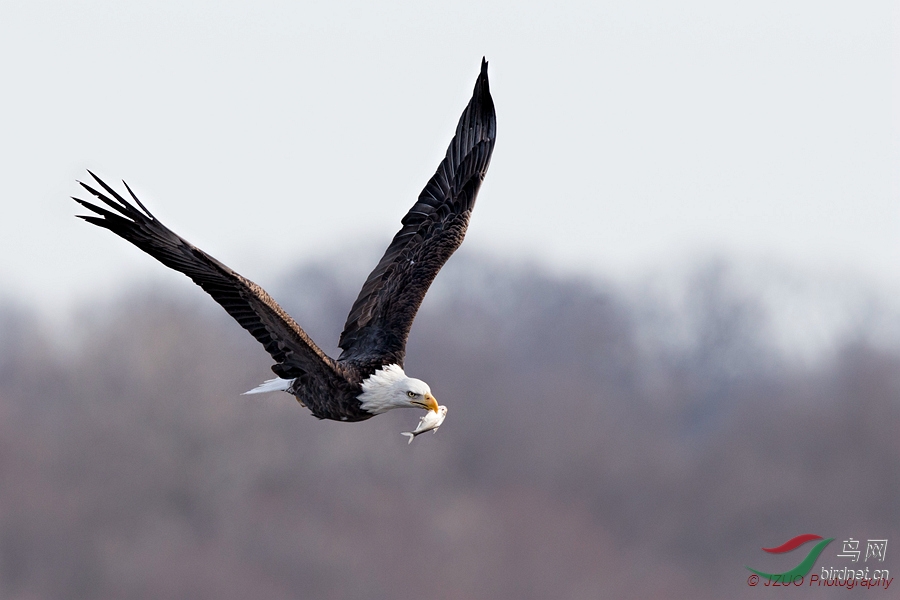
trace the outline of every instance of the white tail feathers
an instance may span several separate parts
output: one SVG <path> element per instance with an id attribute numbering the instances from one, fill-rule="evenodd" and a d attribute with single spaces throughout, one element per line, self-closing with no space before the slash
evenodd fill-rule
<path id="1" fill-rule="evenodd" d="M 409 439 L 408 444 L 411 444 L 414 438 L 415 438 L 415 434 L 411 432 L 401 432 L 401 435 L 408 436 L 409 436 Z"/>
<path id="2" fill-rule="evenodd" d="M 258 386 L 242 394 L 243 395 L 249 395 L 277 391 L 287 391 L 295 380 L 291 379 L 275 378 L 266 381 Z"/>

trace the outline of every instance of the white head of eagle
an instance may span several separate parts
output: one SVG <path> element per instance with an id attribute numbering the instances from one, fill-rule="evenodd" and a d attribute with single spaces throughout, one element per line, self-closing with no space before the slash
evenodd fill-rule
<path id="1" fill-rule="evenodd" d="M 430 388 L 424 381 L 408 377 L 399 365 L 391 364 L 380 369 L 364 380 L 361 385 L 363 392 L 358 397 L 362 408 L 372 414 L 379 414 L 394 408 L 421 408 L 437 412 L 439 407 L 436 399 L 432 396 Z"/>

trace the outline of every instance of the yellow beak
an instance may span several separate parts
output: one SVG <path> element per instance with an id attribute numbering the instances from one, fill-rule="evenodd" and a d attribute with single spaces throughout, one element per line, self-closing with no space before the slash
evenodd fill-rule
<path id="1" fill-rule="evenodd" d="M 438 403 L 434 397 L 430 394 L 426 394 L 424 398 L 425 400 L 425 407 L 429 410 L 437 413 L 439 409 Z"/>

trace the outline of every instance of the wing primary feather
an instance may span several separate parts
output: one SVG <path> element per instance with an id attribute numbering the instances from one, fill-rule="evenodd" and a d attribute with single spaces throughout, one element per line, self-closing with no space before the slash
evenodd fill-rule
<path id="1" fill-rule="evenodd" d="M 121 181 L 129 193 L 131 197 L 146 214 L 146 215 L 155 220 L 155 218 L 152 214 L 141 202 L 132 190 L 124 180 Z"/>
<path id="2" fill-rule="evenodd" d="M 111 208 L 118 211 L 127 216 L 132 217 L 134 212 L 135 212 L 133 208 L 126 204 L 118 204 L 112 199 L 106 196 L 84 182 L 78 181 L 81 186 L 96 198 Z"/>
<path id="3" fill-rule="evenodd" d="M 126 200 L 112 188 L 99 178 L 95 174 L 89 170 L 87 171 L 91 176 L 107 193 L 111 195 L 123 206 L 130 207 L 130 206 Z"/>
<path id="4" fill-rule="evenodd" d="M 74 197 L 70 197 L 74 200 L 89 210 L 93 212 L 109 219 L 117 218 L 122 220 L 122 217 L 105 209 L 83 200 Z M 77 215 L 80 218 L 98 218 L 92 216 L 88 217 Z"/>

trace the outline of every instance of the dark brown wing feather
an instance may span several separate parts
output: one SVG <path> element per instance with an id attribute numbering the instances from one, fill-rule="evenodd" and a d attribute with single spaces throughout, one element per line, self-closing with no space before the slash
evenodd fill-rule
<path id="1" fill-rule="evenodd" d="M 272 367 L 274 372 L 285 379 L 304 376 L 333 378 L 337 374 L 334 361 L 318 348 L 315 344 L 288 314 L 260 287 L 186 241 L 163 225 L 145 208 L 126 184 L 129 193 L 140 210 L 89 171 L 91 175 L 109 196 L 80 181 L 83 188 L 113 210 L 109 210 L 79 199 L 72 198 L 99 216 L 79 216 L 86 221 L 110 230 L 152 256 L 167 266 L 188 276 L 215 299 L 220 305 L 261 343 L 278 364 Z"/>
<path id="2" fill-rule="evenodd" d="M 487 62 L 483 60 L 480 74 L 475 85 L 473 96 L 462 115 L 445 157 L 411 209 L 402 220 L 402 228 L 395 236 L 381 260 L 369 276 L 350 312 L 339 343 L 343 351 L 339 360 L 375 365 L 403 364 L 406 342 L 412 322 L 429 287 L 440 269 L 462 242 L 479 188 L 487 171 L 496 136 L 496 118 L 487 75 Z"/>

